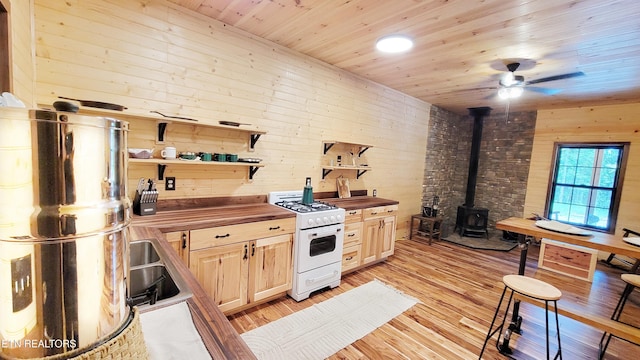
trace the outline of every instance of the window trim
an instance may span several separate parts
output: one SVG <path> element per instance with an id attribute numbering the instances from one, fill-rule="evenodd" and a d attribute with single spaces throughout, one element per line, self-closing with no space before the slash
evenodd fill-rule
<path id="1" fill-rule="evenodd" d="M 571 147 L 576 148 L 605 147 L 609 146 L 622 147 L 622 158 L 620 162 L 619 176 L 614 187 L 615 190 L 610 211 L 610 221 L 608 229 L 604 229 L 587 226 L 581 226 L 593 231 L 601 232 L 611 234 L 615 233 L 622 192 L 629 153 L 630 146 L 630 142 L 622 142 L 611 141 L 607 142 L 554 142 L 554 147 L 548 184 L 544 214 L 549 219 L 549 212 L 553 188 L 554 180 L 558 171 L 558 158 L 561 148 L 566 148 Z"/>
<path id="2" fill-rule="evenodd" d="M 0 93 L 5 91 L 12 92 L 12 79 L 10 30 L 10 12 L 9 3 L 4 0 L 0 0 Z"/>

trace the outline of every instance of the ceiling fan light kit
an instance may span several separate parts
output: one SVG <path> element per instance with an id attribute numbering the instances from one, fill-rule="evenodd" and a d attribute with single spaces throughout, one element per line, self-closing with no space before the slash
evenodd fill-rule
<path id="1" fill-rule="evenodd" d="M 498 92 L 498 96 L 502 99 L 510 99 L 517 98 L 521 96 L 523 92 L 523 88 L 519 86 L 516 86 L 512 87 L 504 87 L 500 88 Z"/>
<path id="2" fill-rule="evenodd" d="M 376 48 L 380 51 L 388 53 L 399 53 L 404 52 L 410 50 L 413 46 L 413 40 L 405 35 L 397 35 L 391 35 L 385 36 L 377 40 L 376 44 Z"/>

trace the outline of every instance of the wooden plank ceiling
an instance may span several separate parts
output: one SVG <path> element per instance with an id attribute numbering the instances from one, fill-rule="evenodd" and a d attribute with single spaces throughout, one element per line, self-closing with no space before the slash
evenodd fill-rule
<path id="1" fill-rule="evenodd" d="M 582 71 L 586 76 L 526 85 L 522 97 L 510 101 L 510 111 L 518 111 L 635 102 L 640 99 L 640 1 L 633 0 L 423 0 L 169 0 L 175 3 L 245 31 L 454 112 L 466 115 L 468 107 L 489 106 L 497 110 L 506 108 L 506 101 L 496 97 L 500 78 L 507 70 L 505 64 L 513 62 L 522 63 L 515 73 L 528 81 Z M 403 54 L 386 55 L 376 51 L 374 44 L 377 38 L 394 33 L 406 34 L 414 38 L 415 48 Z"/>

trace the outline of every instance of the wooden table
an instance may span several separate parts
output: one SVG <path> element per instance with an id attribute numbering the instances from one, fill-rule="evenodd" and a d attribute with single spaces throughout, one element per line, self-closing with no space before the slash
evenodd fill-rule
<path id="1" fill-rule="evenodd" d="M 412 239 L 414 232 L 413 228 L 414 226 L 414 220 L 418 220 L 419 224 L 415 235 L 427 238 L 430 246 L 433 240 L 440 240 L 441 230 L 441 225 L 443 221 L 443 217 L 426 217 L 421 214 L 411 215 L 409 239 Z M 425 231 L 421 231 L 422 228 Z"/>
<path id="2" fill-rule="evenodd" d="M 610 253 L 620 254 L 634 258 L 640 259 L 640 247 L 628 244 L 622 240 L 622 236 L 617 236 L 593 231 L 591 235 L 587 236 L 572 235 L 544 229 L 536 226 L 534 220 L 514 217 L 496 222 L 496 229 L 510 231 L 518 234 L 518 240 L 521 251 L 518 274 L 524 275 L 525 271 L 527 254 L 529 243 L 528 237 L 543 238 L 549 238 L 557 241 L 586 247 Z M 558 311 L 561 314 L 637 344 L 640 344 L 640 329 L 598 315 L 590 314 L 583 309 L 560 301 Z M 513 314 L 510 327 L 513 331 L 520 332 L 521 319 L 519 319 L 519 301 L 515 300 Z M 509 340 L 505 339 L 501 348 L 509 352 Z M 544 303 L 533 303 L 544 308 Z"/>

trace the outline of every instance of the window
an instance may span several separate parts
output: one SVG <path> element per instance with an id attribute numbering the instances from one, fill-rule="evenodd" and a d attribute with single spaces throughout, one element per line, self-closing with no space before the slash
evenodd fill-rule
<path id="1" fill-rule="evenodd" d="M 547 208 L 545 213 L 548 218 L 583 227 L 611 233 L 615 232 L 615 226 L 624 175 L 629 143 L 578 144 L 556 143 L 554 169 L 551 175 L 550 188 L 548 192 Z"/>

